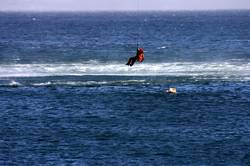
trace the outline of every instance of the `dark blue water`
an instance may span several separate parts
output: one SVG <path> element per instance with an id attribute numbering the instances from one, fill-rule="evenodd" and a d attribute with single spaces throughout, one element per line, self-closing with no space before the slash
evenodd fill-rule
<path id="1" fill-rule="evenodd" d="M 99 13 L 0 13 L 0 165 L 228 165 L 250 165 L 250 11 L 213 11 L 209 12 L 164 12 L 124 13 L 113 12 Z M 145 49 L 145 62 L 129 67 L 125 65 L 127 58 L 135 54 L 137 43 Z M 177 94 L 169 94 L 165 91 L 170 87 L 177 87 Z"/>

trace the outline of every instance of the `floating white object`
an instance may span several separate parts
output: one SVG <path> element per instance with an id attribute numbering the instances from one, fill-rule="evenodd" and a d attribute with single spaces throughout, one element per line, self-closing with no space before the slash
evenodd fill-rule
<path id="1" fill-rule="evenodd" d="M 170 88 L 166 90 L 167 93 L 171 93 L 176 94 L 177 92 L 176 88 Z"/>

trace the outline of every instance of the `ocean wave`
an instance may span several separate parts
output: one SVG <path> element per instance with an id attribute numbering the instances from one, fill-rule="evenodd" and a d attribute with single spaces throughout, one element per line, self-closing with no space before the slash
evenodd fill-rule
<path id="1" fill-rule="evenodd" d="M 21 83 L 17 81 L 12 80 L 8 81 L 4 80 L 6 81 L 0 83 L 0 87 L 23 87 L 27 86 L 42 87 L 64 86 L 70 86 L 75 87 L 73 86 L 87 87 L 92 86 L 90 87 L 107 86 L 122 86 L 138 84 L 139 84 L 141 85 L 149 83 L 146 80 L 142 79 L 137 79 L 139 80 L 133 79 L 129 79 L 131 80 L 118 80 L 94 81 L 76 81 L 58 80 L 48 81 L 42 80 L 39 82 L 33 81 L 23 82 Z"/>
<path id="2" fill-rule="evenodd" d="M 157 49 L 166 49 L 168 47 L 166 46 L 159 46 L 161 47 L 157 47 Z"/>
<path id="3" fill-rule="evenodd" d="M 233 39 L 231 40 L 225 40 L 228 42 L 250 42 L 250 39 Z"/>
<path id="4" fill-rule="evenodd" d="M 53 81 L 55 82 L 47 81 L 49 82 L 39 83 L 34 83 L 30 85 L 37 86 L 50 86 L 63 85 L 67 86 L 65 85 L 72 86 L 83 86 L 94 85 L 92 86 L 97 85 L 104 85 L 109 83 L 105 81 Z"/>
<path id="5" fill-rule="evenodd" d="M 233 77 L 250 77 L 250 63 L 246 62 L 215 62 L 211 63 L 199 62 L 184 62 L 162 63 L 150 63 L 136 64 L 132 67 L 127 66 L 123 64 L 115 63 L 89 63 L 85 64 L 81 63 L 67 64 L 18 64 L 0 65 L 0 77 L 34 77 L 57 76 L 73 76 L 96 75 L 107 75 L 130 76 L 204 76 L 208 75 L 212 76 Z"/>
<path id="6" fill-rule="evenodd" d="M 13 87 L 22 86 L 22 84 L 16 81 L 12 80 L 8 85 Z"/>
<path id="7" fill-rule="evenodd" d="M 0 87 L 18 87 L 23 86 L 23 84 L 17 81 L 11 80 L 12 81 L 3 82 L 5 83 L 1 82 L 0 83 Z"/>
<path id="8" fill-rule="evenodd" d="M 119 80 L 115 81 L 53 81 L 55 82 L 50 81 L 41 83 L 33 83 L 30 85 L 35 86 L 55 86 L 59 85 L 60 86 L 94 86 L 117 85 L 127 85 L 132 84 L 143 83 L 147 81 L 145 80 Z"/>

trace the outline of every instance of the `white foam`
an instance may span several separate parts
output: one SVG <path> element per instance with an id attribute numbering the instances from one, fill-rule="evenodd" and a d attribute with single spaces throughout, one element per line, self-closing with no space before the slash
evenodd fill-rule
<path id="1" fill-rule="evenodd" d="M 99 85 L 105 85 L 116 84 L 120 84 L 118 85 L 123 84 L 123 85 L 125 84 L 138 83 L 142 83 L 147 81 L 145 80 L 119 80 L 115 81 L 56 81 L 52 82 L 50 81 L 42 83 L 34 83 L 30 85 L 37 86 L 46 86 L 61 85 L 78 86 L 87 86 L 94 85 L 92 86 Z"/>
<path id="2" fill-rule="evenodd" d="M 65 76 L 67 75 L 72 76 L 95 75 L 116 75 L 127 76 L 125 75 L 134 76 L 193 76 L 204 76 L 208 75 L 212 76 L 235 77 L 250 77 L 250 63 L 236 62 L 218 62 L 214 63 L 192 62 L 184 62 L 162 63 L 144 63 L 140 64 L 136 63 L 132 68 L 123 64 L 113 63 L 114 64 L 102 63 L 95 63 L 97 62 L 85 64 L 81 63 L 67 64 L 20 64 L 4 65 L 0 65 L 0 77 L 32 77 L 55 76 Z"/>
<path id="3" fill-rule="evenodd" d="M 162 47 L 157 47 L 157 49 L 164 49 L 168 47 L 166 46 L 160 46 Z"/>
<path id="4" fill-rule="evenodd" d="M 20 86 L 23 85 L 18 82 L 12 80 L 9 84 L 9 86 Z"/>
<path id="5" fill-rule="evenodd" d="M 42 83 L 35 83 L 32 85 L 37 86 L 48 86 L 53 84 L 49 81 L 48 82 Z"/>

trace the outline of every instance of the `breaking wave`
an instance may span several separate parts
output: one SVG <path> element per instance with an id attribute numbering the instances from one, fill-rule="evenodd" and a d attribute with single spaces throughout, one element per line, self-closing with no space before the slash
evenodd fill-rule
<path id="1" fill-rule="evenodd" d="M 50 81 L 42 83 L 33 83 L 30 85 L 35 86 L 53 86 L 57 85 L 74 86 L 94 86 L 111 85 L 117 85 L 115 84 L 122 85 L 127 85 L 135 83 L 143 83 L 147 81 L 145 80 L 119 80 L 117 81 Z"/>
<path id="2" fill-rule="evenodd" d="M 47 81 L 41 80 L 37 82 L 33 80 L 33 81 L 24 82 L 22 81 L 20 82 L 12 80 L 5 80 L 1 82 L 0 83 L 0 87 L 23 87 L 27 86 L 42 87 L 64 86 L 77 87 L 77 86 L 84 87 L 89 87 L 108 86 L 117 86 L 115 85 L 122 86 L 120 85 L 124 86 L 128 85 L 141 84 L 141 85 L 148 84 L 148 83 L 146 80 L 142 79 L 135 80 L 131 79 L 129 80 L 115 80 L 97 81 L 83 81 L 75 80 L 77 81 L 59 80 L 55 80 Z"/>
<path id="3" fill-rule="evenodd" d="M 212 76 L 235 77 L 242 77 L 249 78 L 250 74 L 250 63 L 236 62 L 216 62 L 212 63 L 198 62 L 177 62 L 173 63 L 150 63 L 136 64 L 132 67 L 127 66 L 123 64 L 113 63 L 114 64 L 100 63 L 91 63 L 85 64 L 81 63 L 67 64 L 18 64 L 0 65 L 0 77 L 34 77 L 57 76 L 73 76 L 96 75 L 106 75 L 129 76 L 205 76 L 209 75 Z"/>

